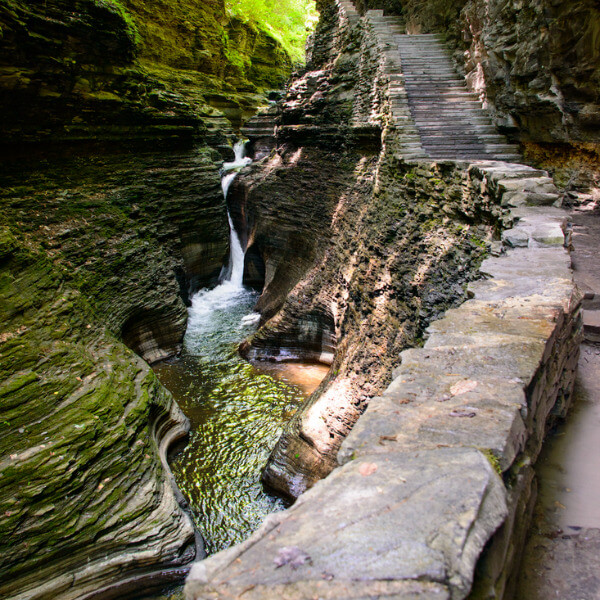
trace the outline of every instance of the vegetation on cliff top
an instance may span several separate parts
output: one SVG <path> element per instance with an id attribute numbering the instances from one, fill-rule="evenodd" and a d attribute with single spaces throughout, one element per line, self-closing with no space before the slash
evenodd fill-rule
<path id="1" fill-rule="evenodd" d="M 318 17 L 314 0 L 279 0 L 275 2 L 271 0 L 226 0 L 226 8 L 229 14 L 245 20 L 254 21 L 282 44 L 294 62 L 303 62 L 304 54 L 306 39 L 316 24 Z"/>

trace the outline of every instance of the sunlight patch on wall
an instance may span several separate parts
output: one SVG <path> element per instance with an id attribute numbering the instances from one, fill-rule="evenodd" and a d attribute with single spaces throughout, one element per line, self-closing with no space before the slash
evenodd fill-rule
<path id="1" fill-rule="evenodd" d="M 255 21 L 281 43 L 295 63 L 304 62 L 306 40 L 315 27 L 319 17 L 314 0 L 226 0 L 226 9 L 230 15 L 247 20 Z"/>

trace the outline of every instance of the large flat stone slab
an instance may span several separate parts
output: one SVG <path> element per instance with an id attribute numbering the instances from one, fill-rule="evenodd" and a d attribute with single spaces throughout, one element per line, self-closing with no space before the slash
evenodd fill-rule
<path id="1" fill-rule="evenodd" d="M 486 542 L 506 516 L 505 489 L 499 477 L 484 455 L 472 448 L 441 448 L 416 452 L 392 452 L 385 456 L 367 455 L 338 469 L 299 498 L 290 510 L 270 516 L 261 528 L 247 542 L 194 565 L 186 586 L 187 598 L 227 598 L 245 589 L 244 598 L 285 598 L 296 599 L 316 597 L 347 598 L 377 597 L 418 598 L 463 598 L 470 587 L 475 561 Z"/>

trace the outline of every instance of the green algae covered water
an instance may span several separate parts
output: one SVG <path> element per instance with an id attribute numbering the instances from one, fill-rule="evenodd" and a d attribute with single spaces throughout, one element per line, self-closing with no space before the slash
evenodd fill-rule
<path id="1" fill-rule="evenodd" d="M 191 423 L 189 443 L 170 463 L 178 485 L 190 503 L 193 517 L 205 540 L 207 553 L 213 553 L 244 540 L 258 527 L 267 514 L 283 507 L 282 501 L 265 493 L 260 482 L 260 472 L 286 423 L 305 397 L 300 389 L 260 372 L 237 356 L 236 347 L 255 327 L 256 320 L 251 312 L 257 294 L 227 280 L 212 291 L 203 290 L 193 298 L 183 352 L 180 358 L 158 364 L 155 370 L 161 381 L 172 393 Z"/>

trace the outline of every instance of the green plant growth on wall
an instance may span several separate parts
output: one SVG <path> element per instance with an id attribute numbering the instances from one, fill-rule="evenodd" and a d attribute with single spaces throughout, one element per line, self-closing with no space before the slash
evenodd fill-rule
<path id="1" fill-rule="evenodd" d="M 139 32 L 133 19 L 129 12 L 125 8 L 118 0 L 95 0 L 95 3 L 99 6 L 107 9 L 121 17 L 126 24 L 127 28 L 127 32 L 129 36 L 136 45 L 139 44 L 140 40 Z"/>
<path id="2" fill-rule="evenodd" d="M 303 62 L 306 39 L 314 28 L 318 19 L 318 15 L 314 0 L 226 0 L 226 8 L 230 15 L 246 20 L 253 20 L 281 43 L 294 62 Z"/>

